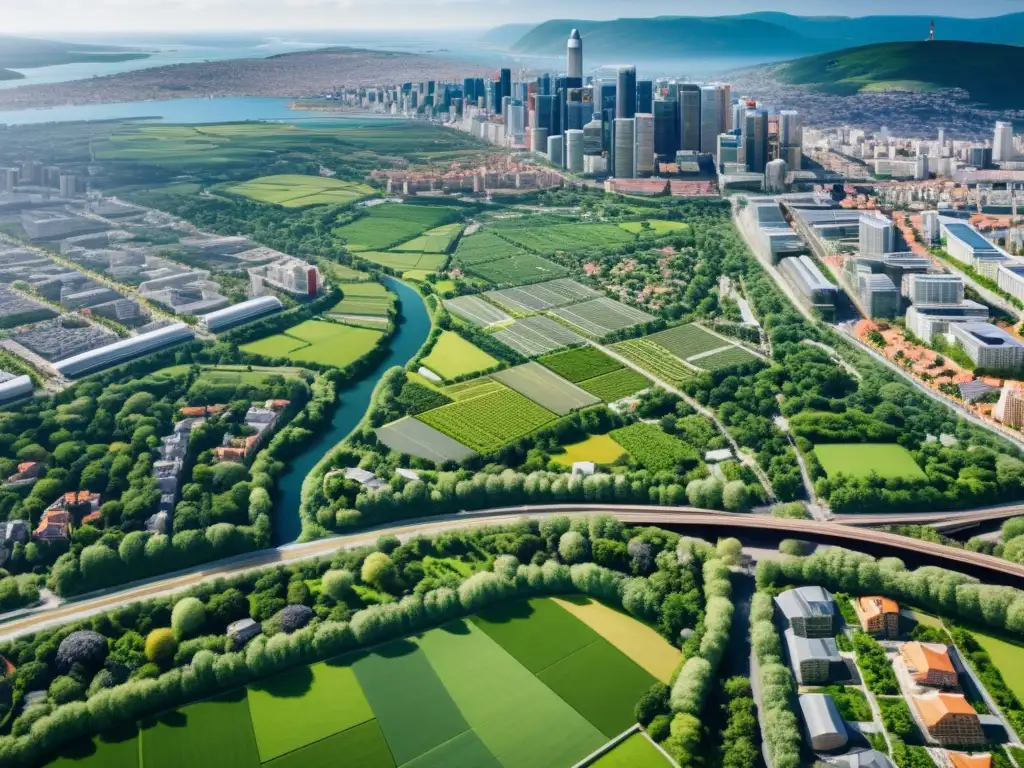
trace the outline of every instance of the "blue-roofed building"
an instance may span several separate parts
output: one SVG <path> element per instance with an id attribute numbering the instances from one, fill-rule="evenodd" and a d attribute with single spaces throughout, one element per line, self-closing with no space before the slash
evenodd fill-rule
<path id="1" fill-rule="evenodd" d="M 977 367 L 992 371 L 1004 371 L 1009 372 L 1024 369 L 1024 343 L 1001 328 L 992 324 L 979 322 L 967 322 L 950 324 L 949 331 L 960 344 Z"/>
<path id="2" fill-rule="evenodd" d="M 952 257 L 973 268 L 984 276 L 995 279 L 998 267 L 1009 258 L 1007 254 L 981 235 L 974 227 L 964 222 L 944 217 L 940 218 L 942 235 L 946 238 L 946 250 Z"/>

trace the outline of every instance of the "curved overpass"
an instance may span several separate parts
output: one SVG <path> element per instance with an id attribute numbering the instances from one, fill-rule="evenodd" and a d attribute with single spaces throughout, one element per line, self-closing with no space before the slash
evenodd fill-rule
<path id="1" fill-rule="evenodd" d="M 469 527 L 512 523 L 525 516 L 540 517 L 569 514 L 611 514 L 631 525 L 658 525 L 696 534 L 707 531 L 724 534 L 763 533 L 773 536 L 789 536 L 856 548 L 868 545 L 874 549 L 883 549 L 894 555 L 909 555 L 937 562 L 953 570 L 967 571 L 997 583 L 1024 586 L 1024 566 L 980 553 L 966 551 L 880 531 L 872 531 L 869 537 L 860 529 L 839 523 L 788 519 L 746 514 L 716 512 L 687 507 L 625 506 L 564 504 L 508 507 L 414 520 L 344 536 L 338 536 L 251 553 L 135 584 L 124 588 L 86 595 L 49 610 L 42 610 L 12 619 L 0 626 L 0 639 L 7 639 L 76 620 L 133 602 L 186 589 L 199 583 L 240 573 L 248 570 L 330 555 L 342 549 L 372 545 L 381 534 L 404 536 L 435 533 Z"/>
<path id="2" fill-rule="evenodd" d="M 954 531 L 989 522 L 999 521 L 1024 514 L 1024 504 L 1010 504 L 979 509 L 936 512 L 869 514 L 833 514 L 832 521 L 845 525 L 859 527 L 868 527 L 888 525 L 930 525 L 941 531 Z"/>

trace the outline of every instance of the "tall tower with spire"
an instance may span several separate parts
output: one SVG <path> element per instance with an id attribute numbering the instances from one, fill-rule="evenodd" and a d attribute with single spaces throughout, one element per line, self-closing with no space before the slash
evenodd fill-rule
<path id="1" fill-rule="evenodd" d="M 577 78 L 582 79 L 583 75 L 583 45 L 581 37 L 577 29 L 573 29 L 568 40 L 567 49 L 567 74 L 569 78 Z"/>

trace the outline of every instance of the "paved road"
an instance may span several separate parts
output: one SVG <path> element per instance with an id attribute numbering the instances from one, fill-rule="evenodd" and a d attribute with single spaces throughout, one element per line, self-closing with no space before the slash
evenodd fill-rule
<path id="1" fill-rule="evenodd" d="M 1024 504 L 1009 504 L 978 509 L 938 512 L 901 513 L 883 514 L 837 514 L 832 516 L 831 520 L 840 524 L 857 527 L 873 527 L 887 525 L 929 525 L 941 531 L 952 531 L 983 523 L 1003 520 L 1013 517 L 1024 515 Z"/>
<path id="2" fill-rule="evenodd" d="M 865 539 L 860 529 L 831 522 L 784 519 L 756 515 L 713 512 L 686 507 L 618 506 L 566 504 L 510 507 L 417 520 L 351 535 L 334 537 L 301 544 L 291 544 L 217 562 L 100 594 L 88 595 L 53 610 L 12 620 L 0 626 L 0 640 L 13 638 L 52 626 L 82 619 L 99 612 L 140 600 L 183 590 L 202 582 L 263 567 L 332 555 L 339 550 L 370 545 L 384 532 L 404 537 L 482 525 L 509 524 L 525 516 L 538 517 L 577 513 L 607 513 L 633 525 L 652 524 L 699 529 L 727 525 L 737 533 L 765 531 L 789 533 L 800 538 L 834 540 L 854 546 Z M 888 533 L 877 531 L 871 534 L 872 544 L 890 547 L 896 552 L 924 555 L 941 560 L 952 570 L 964 565 L 993 574 L 998 582 L 1017 580 L 1024 584 L 1024 567 L 998 558 Z"/>

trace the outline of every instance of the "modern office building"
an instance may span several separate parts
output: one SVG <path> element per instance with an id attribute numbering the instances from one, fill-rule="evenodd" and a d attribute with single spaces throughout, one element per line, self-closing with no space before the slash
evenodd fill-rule
<path id="1" fill-rule="evenodd" d="M 550 163 L 560 168 L 564 166 L 564 140 L 563 135 L 548 136 L 547 145 L 547 158 Z"/>
<path id="2" fill-rule="evenodd" d="M 536 153 L 543 154 L 547 154 L 548 131 L 546 128 L 534 127 L 531 133 L 531 150 Z"/>
<path id="3" fill-rule="evenodd" d="M 946 240 L 945 250 L 953 257 L 989 277 L 996 277 L 998 266 L 1007 260 L 1007 254 L 984 237 L 968 223 L 947 217 L 940 217 L 941 234 Z"/>
<path id="4" fill-rule="evenodd" d="M 937 306 L 921 304 L 914 305 L 908 308 L 905 315 L 906 328 L 929 345 L 936 335 L 949 333 L 951 324 L 970 322 L 985 322 L 989 316 L 988 308 L 982 304 L 968 300 L 954 306 L 944 305 Z"/>
<path id="5" fill-rule="evenodd" d="M 67 378 L 74 378 L 117 365 L 169 346 L 194 339 L 194 335 L 190 328 L 182 323 L 177 323 L 137 336 L 119 340 L 111 344 L 84 352 L 54 363 L 53 367 L 61 375 Z"/>
<path id="6" fill-rule="evenodd" d="M 568 77 L 582 79 L 583 75 L 583 43 L 578 29 L 573 29 L 568 40 L 567 47 L 567 71 Z"/>
<path id="7" fill-rule="evenodd" d="M 793 629 L 797 636 L 808 638 L 817 638 L 834 637 L 837 626 L 837 608 L 832 594 L 820 586 L 805 586 L 785 591 L 774 598 L 775 605 L 786 626 Z"/>
<path id="8" fill-rule="evenodd" d="M 778 265 L 780 270 L 790 283 L 807 299 L 811 306 L 819 309 L 824 312 L 834 312 L 838 296 L 839 290 L 835 284 L 828 280 L 811 258 L 806 255 L 783 258 Z"/>
<path id="9" fill-rule="evenodd" d="M 845 747 L 848 742 L 848 734 L 843 720 L 830 694 L 808 693 L 799 696 L 799 704 L 807 738 L 813 751 L 833 751 Z"/>
<path id="10" fill-rule="evenodd" d="M 857 283 L 857 291 L 861 306 L 871 319 L 882 318 L 894 318 L 899 315 L 901 304 L 899 290 L 888 275 L 871 273 L 866 267 L 862 266 L 858 268 Z"/>
<path id="11" fill-rule="evenodd" d="M 717 141 L 717 149 L 716 156 L 718 169 L 720 170 L 730 165 L 740 165 L 743 161 L 742 137 L 734 132 L 719 135 Z"/>
<path id="12" fill-rule="evenodd" d="M 565 133 L 565 149 L 566 167 L 570 172 L 577 173 L 584 173 L 584 168 L 585 146 L 586 140 L 584 130 L 570 129 Z"/>
<path id="13" fill-rule="evenodd" d="M 996 268 L 996 280 L 999 288 L 1020 300 L 1024 301 L 1024 261 L 1017 259 L 1007 259 Z"/>
<path id="14" fill-rule="evenodd" d="M 600 156 L 603 151 L 603 125 L 601 120 L 597 117 L 585 125 L 583 129 L 584 139 L 584 154 L 587 156 Z"/>
<path id="15" fill-rule="evenodd" d="M 254 296 L 263 295 L 265 286 L 297 296 L 312 298 L 318 295 L 322 286 L 322 279 L 317 267 L 301 260 L 289 257 L 262 267 L 252 267 L 249 271 Z"/>
<path id="16" fill-rule="evenodd" d="M 496 113 L 501 115 L 505 98 L 511 98 L 511 70 L 508 68 L 502 68 L 500 71 L 499 88 L 499 93 L 497 93 L 495 99 Z"/>
<path id="17" fill-rule="evenodd" d="M 833 637 L 806 638 L 799 636 L 790 628 L 785 631 L 784 635 L 790 662 L 797 682 L 802 685 L 826 684 L 831 680 L 845 673 L 845 665 L 839 653 L 836 641 Z"/>
<path id="18" fill-rule="evenodd" d="M 679 95 L 680 149 L 686 151 L 697 152 L 701 151 L 701 87 L 695 84 L 679 84 Z"/>
<path id="19" fill-rule="evenodd" d="M 1007 162 L 1013 159 L 1015 155 L 1013 139 L 1013 124 L 1009 122 L 997 121 L 995 127 L 995 131 L 992 150 L 992 161 L 995 163 Z"/>
<path id="20" fill-rule="evenodd" d="M 768 160 L 768 116 L 766 111 L 762 109 L 748 109 L 744 116 L 743 138 L 745 158 L 747 170 L 752 173 L 764 173 Z"/>
<path id="21" fill-rule="evenodd" d="M 938 211 L 924 211 L 921 215 L 921 234 L 925 245 L 933 245 L 939 243 L 941 236 L 939 217 Z"/>
<path id="22" fill-rule="evenodd" d="M 784 159 L 777 158 L 768 162 L 765 169 L 765 179 L 764 188 L 769 194 L 782 193 L 787 189 L 787 179 L 789 171 L 788 165 Z"/>
<path id="23" fill-rule="evenodd" d="M 699 119 L 700 131 L 700 146 L 699 151 L 705 154 L 714 154 L 717 150 L 717 136 L 721 133 L 719 124 L 718 105 L 718 89 L 714 86 L 705 86 L 700 88 L 700 115 Z"/>
<path id="24" fill-rule="evenodd" d="M 778 136 L 780 157 L 786 161 L 792 171 L 800 170 L 802 161 L 802 125 L 800 115 L 796 110 L 782 110 L 779 114 L 779 132 Z"/>
<path id="25" fill-rule="evenodd" d="M 895 229 L 893 223 L 882 216 L 870 215 L 863 215 L 859 223 L 859 252 L 865 256 L 880 256 L 895 252 Z"/>
<path id="26" fill-rule="evenodd" d="M 636 109 L 637 113 L 653 113 L 653 107 L 654 95 L 653 82 L 649 80 L 642 80 L 637 82 L 637 105 Z"/>
<path id="27" fill-rule="evenodd" d="M 966 322 L 949 325 L 949 331 L 960 344 L 977 367 L 990 371 L 1015 372 L 1024 368 L 1024 344 L 1001 328 L 992 324 L 979 322 Z"/>
<path id="28" fill-rule="evenodd" d="M 632 118 L 636 115 L 637 95 L 637 88 L 636 67 L 629 66 L 620 68 L 617 74 L 616 99 L 616 110 L 615 115 L 616 119 Z"/>
<path id="29" fill-rule="evenodd" d="M 959 305 L 964 301 L 965 293 L 963 278 L 958 275 L 938 273 L 928 274 L 907 274 L 902 281 L 902 293 L 912 304 L 939 305 Z"/>
<path id="30" fill-rule="evenodd" d="M 660 99 L 653 102 L 654 128 L 654 151 L 660 161 L 671 162 L 675 157 L 680 146 L 679 131 L 679 110 L 678 103 L 674 100 L 664 100 Z"/>
<path id="31" fill-rule="evenodd" d="M 264 296 L 234 305 L 208 314 L 200 317 L 200 323 L 211 332 L 218 332 L 267 314 L 282 310 L 283 306 L 280 300 L 273 296 Z"/>
<path id="32" fill-rule="evenodd" d="M 652 113 L 637 113 L 635 117 L 635 140 L 634 163 L 634 176 L 643 177 L 652 175 L 656 169 L 655 160 L 655 118 Z"/>
<path id="33" fill-rule="evenodd" d="M 616 118 L 614 122 L 613 139 L 613 166 L 612 170 L 614 178 L 635 178 L 635 160 L 634 156 L 635 138 L 635 120 L 631 118 Z"/>
<path id="34" fill-rule="evenodd" d="M 506 124 L 506 135 L 513 138 L 514 143 L 521 143 L 522 139 L 525 134 L 526 124 L 526 109 L 522 101 L 518 99 L 511 99 L 505 116 Z"/>

